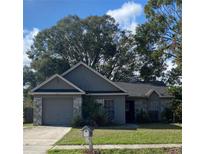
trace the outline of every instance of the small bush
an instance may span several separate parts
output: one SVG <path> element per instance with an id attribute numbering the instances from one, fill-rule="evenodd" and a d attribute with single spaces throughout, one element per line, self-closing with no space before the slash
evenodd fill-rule
<path id="1" fill-rule="evenodd" d="M 100 108 L 98 114 L 95 115 L 94 120 L 95 121 L 97 126 L 105 126 L 109 124 L 109 121 L 107 113 L 105 112 L 103 108 Z"/>
<path id="2" fill-rule="evenodd" d="M 24 123 L 32 123 L 33 121 L 33 108 L 31 107 L 27 107 L 23 109 L 23 117 Z"/>
<path id="3" fill-rule="evenodd" d="M 87 97 L 84 97 L 82 106 L 82 110 L 83 120 L 86 125 L 95 126 L 93 127 L 101 126 L 105 126 L 109 124 L 109 121 L 106 113 L 102 105 L 98 103 L 91 97 L 85 96 Z"/>
<path id="4" fill-rule="evenodd" d="M 136 121 L 140 123 L 146 123 L 150 122 L 150 118 L 148 112 L 142 109 L 136 114 Z"/>
<path id="5" fill-rule="evenodd" d="M 176 107 L 175 112 L 175 122 L 180 122 L 181 124 L 182 120 L 182 104 L 180 104 Z"/>
<path id="6" fill-rule="evenodd" d="M 83 119 L 79 116 L 78 116 L 74 118 L 71 125 L 73 126 L 71 127 L 81 127 L 85 125 L 85 123 Z"/>
<path id="7" fill-rule="evenodd" d="M 167 123 L 173 122 L 173 111 L 169 108 L 165 108 L 163 112 L 161 113 L 162 121 L 165 122 L 169 122 Z"/>
<path id="8" fill-rule="evenodd" d="M 171 109 L 173 113 L 172 123 L 173 122 L 180 122 L 181 124 L 182 120 L 182 87 L 180 86 L 172 86 L 174 87 L 170 87 L 169 90 L 170 94 L 174 96 L 174 97 L 171 103 Z"/>
<path id="9" fill-rule="evenodd" d="M 169 123 L 173 122 L 177 122 L 181 123 L 182 121 L 182 107 L 180 103 L 179 105 L 174 108 L 175 109 L 171 108 L 165 108 L 163 112 L 161 113 L 162 121 L 165 122 L 169 122 Z"/>

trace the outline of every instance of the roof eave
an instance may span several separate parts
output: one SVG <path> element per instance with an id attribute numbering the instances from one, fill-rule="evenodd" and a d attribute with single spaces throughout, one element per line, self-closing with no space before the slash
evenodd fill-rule
<path id="1" fill-rule="evenodd" d="M 141 98 L 146 98 L 146 99 L 150 97 L 148 96 L 137 96 L 129 95 L 128 93 L 128 97 Z M 174 96 L 159 96 L 159 98 L 174 98 Z"/>
<path id="2" fill-rule="evenodd" d="M 31 93 L 33 93 L 38 89 L 44 85 L 49 82 L 53 79 L 57 77 L 59 78 L 69 85 L 70 85 L 82 93 L 86 93 L 85 92 L 74 84 L 67 80 L 63 77 L 58 74 L 55 74 L 49 78 L 37 86 L 31 90 Z"/>
<path id="3" fill-rule="evenodd" d="M 120 96 L 125 95 L 125 96 L 129 94 L 127 93 L 88 93 L 85 95 L 95 96 L 99 96 L 97 95 L 103 96 L 110 95 L 108 96 L 112 95 L 116 95 L 114 96 L 118 95 L 122 95 Z"/>
<path id="4" fill-rule="evenodd" d="M 82 95 L 86 93 L 83 92 L 32 92 L 28 94 L 32 95 Z"/>

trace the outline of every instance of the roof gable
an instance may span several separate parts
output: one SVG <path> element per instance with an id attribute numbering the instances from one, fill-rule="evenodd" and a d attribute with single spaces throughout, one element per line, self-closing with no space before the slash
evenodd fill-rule
<path id="1" fill-rule="evenodd" d="M 153 95 L 158 95 L 156 96 L 161 97 L 161 95 L 155 90 L 152 89 L 148 91 L 145 95 L 145 96 L 149 97 Z"/>
<path id="2" fill-rule="evenodd" d="M 87 92 L 90 93 L 98 91 L 103 92 L 109 91 L 110 92 L 119 92 L 126 93 L 126 90 L 125 90 L 117 85 L 113 82 L 108 79 L 104 76 L 99 73 L 84 63 L 83 62 L 79 62 L 79 63 L 61 75 L 65 78 L 75 84 L 82 89 Z"/>
<path id="3" fill-rule="evenodd" d="M 32 89 L 32 93 L 41 92 L 39 93 L 43 92 L 41 93 L 48 92 L 71 92 L 75 93 L 73 92 L 80 93 L 85 93 L 85 92 L 72 83 L 68 81 L 64 78 L 57 74 L 54 75 L 36 87 L 37 88 Z"/>

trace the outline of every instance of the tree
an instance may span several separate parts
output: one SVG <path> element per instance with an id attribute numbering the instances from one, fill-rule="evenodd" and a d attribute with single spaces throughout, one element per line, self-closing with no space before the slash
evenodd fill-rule
<path id="1" fill-rule="evenodd" d="M 180 86 L 173 86 L 169 88 L 169 92 L 174 96 L 174 100 L 173 98 L 171 105 L 171 109 L 173 113 L 174 117 L 174 121 L 172 122 L 182 122 L 182 87 Z"/>
<path id="2" fill-rule="evenodd" d="M 36 86 L 36 80 L 35 73 L 29 68 L 31 67 L 25 66 L 23 68 L 23 91 L 24 105 L 23 103 L 24 108 L 27 107 L 31 107 L 32 105 L 32 97 L 33 96 L 29 95 L 29 91 L 30 91 L 32 87 Z"/>
<path id="3" fill-rule="evenodd" d="M 182 83 L 181 79 L 182 73 L 182 71 L 180 67 L 175 67 L 177 68 L 173 68 L 169 71 L 168 72 L 166 76 L 167 76 L 167 78 L 166 82 L 170 85 L 181 85 Z"/>
<path id="4" fill-rule="evenodd" d="M 134 68 L 135 59 L 134 58 L 134 52 L 129 50 L 132 44 L 126 42 L 131 41 L 129 35 L 120 30 L 116 24 L 114 19 L 106 15 L 101 17 L 96 16 L 92 16 L 82 19 L 76 16 L 68 16 L 61 20 L 55 25 L 38 33 L 34 40 L 34 44 L 32 45 L 31 50 L 27 52 L 31 61 L 31 68 L 37 72 L 37 81 L 41 82 L 51 75 L 55 73 L 62 73 L 69 68 L 80 61 L 84 62 L 104 75 L 110 79 L 115 80 L 128 80 L 129 76 L 131 76 Z"/>
<path id="5" fill-rule="evenodd" d="M 163 77 L 163 75 L 159 72 L 163 71 L 166 66 L 164 62 L 168 60 L 172 60 L 176 64 L 177 68 L 175 68 L 169 72 L 168 81 L 174 78 L 178 81 L 181 76 L 182 60 L 182 15 L 181 4 L 182 4 L 181 0 L 149 0 L 147 4 L 144 9 L 147 20 L 145 23 L 136 28 L 136 32 L 135 39 L 137 45 L 136 49 L 140 54 L 144 56 L 142 68 L 145 67 L 141 71 L 141 76 L 144 80 L 145 76 L 149 80 L 154 78 L 149 75 L 153 74 L 155 79 L 159 76 Z M 175 75 L 174 77 L 171 75 Z"/>
<path id="6" fill-rule="evenodd" d="M 23 86 L 31 85 L 33 88 L 36 84 L 35 74 L 30 68 L 30 67 L 25 65 L 23 68 Z"/>
<path id="7" fill-rule="evenodd" d="M 160 50 L 157 44 L 157 43 L 159 40 L 160 36 L 159 29 L 156 29 L 157 26 L 154 24 L 157 24 L 152 22 L 150 23 L 148 22 L 136 28 L 135 41 L 136 48 L 135 49 L 137 55 L 138 53 L 138 61 L 141 61 L 138 64 L 139 70 L 138 68 L 139 73 L 139 77 L 138 78 L 144 81 L 149 81 L 156 80 L 158 80 L 156 79 L 164 76 L 163 71 L 166 69 L 165 58 L 162 50 Z"/>

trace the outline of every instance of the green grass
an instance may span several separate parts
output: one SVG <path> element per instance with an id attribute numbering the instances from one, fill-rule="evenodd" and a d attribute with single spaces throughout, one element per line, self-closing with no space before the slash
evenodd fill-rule
<path id="1" fill-rule="evenodd" d="M 180 126 L 173 125 L 167 124 L 144 124 L 138 126 L 140 127 L 136 128 L 120 127 L 115 127 L 99 128 L 94 130 L 93 139 L 93 144 L 160 144 L 177 143 L 181 143 L 182 141 L 182 131 Z M 56 143 L 56 144 L 61 145 L 70 145 L 85 144 L 83 137 L 82 137 L 80 129 L 76 128 L 73 128 L 70 132 L 66 134 L 63 138 Z"/>
<path id="2" fill-rule="evenodd" d="M 182 152 L 181 153 L 181 148 L 174 148 L 170 149 L 164 148 L 156 148 L 154 149 L 135 149 L 137 150 L 133 149 L 113 149 L 107 150 L 109 149 L 103 150 L 99 150 L 100 152 L 100 154 L 168 154 L 172 153 L 177 154 L 181 154 Z M 85 150 L 50 150 L 49 149 L 48 154 L 81 154 L 85 153 Z"/>
<path id="3" fill-rule="evenodd" d="M 34 123 L 24 123 L 23 126 L 25 128 L 30 128 L 34 127 L 33 124 Z"/>

